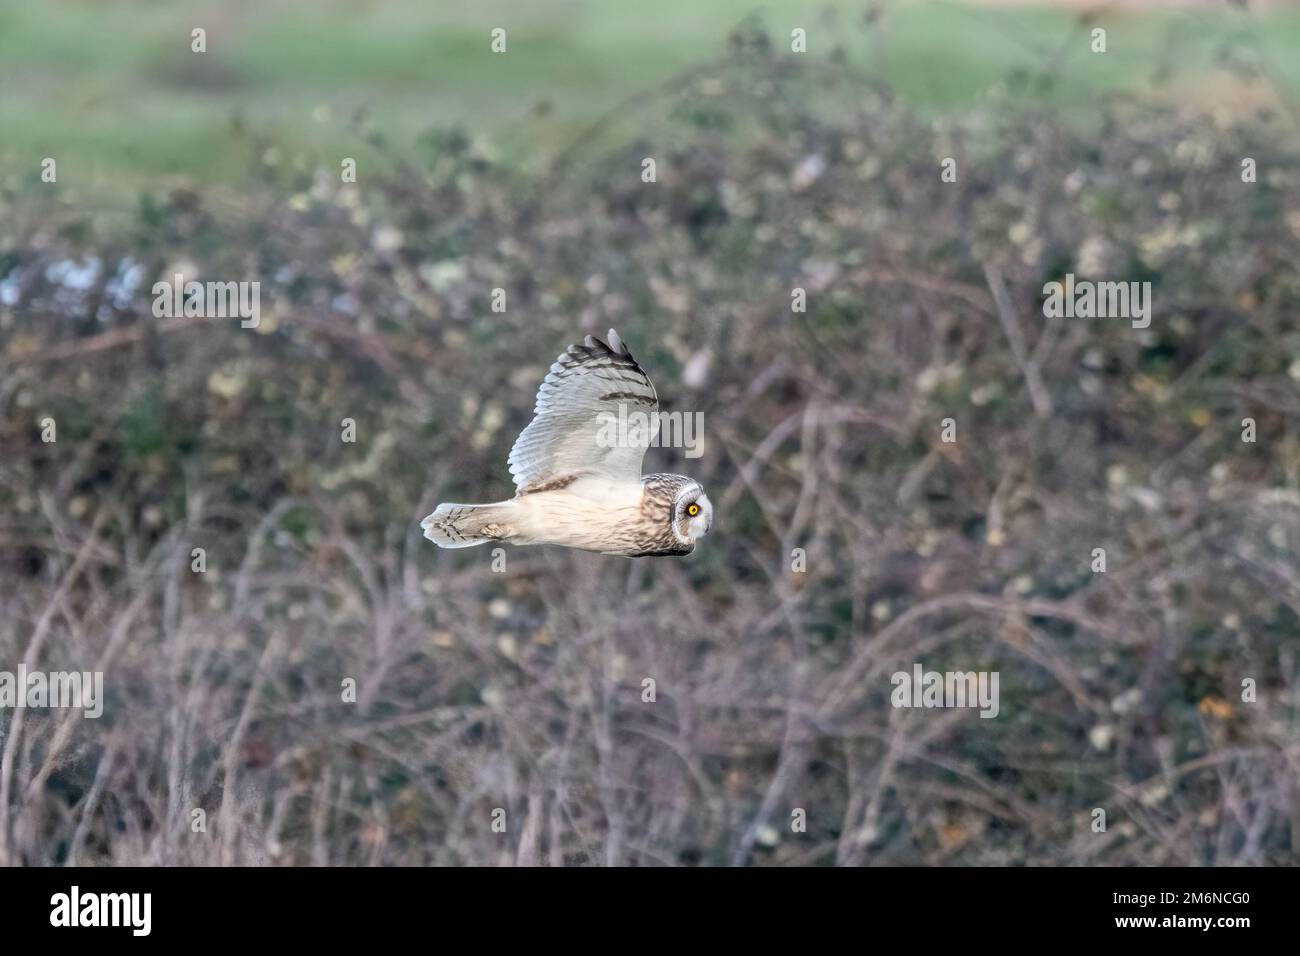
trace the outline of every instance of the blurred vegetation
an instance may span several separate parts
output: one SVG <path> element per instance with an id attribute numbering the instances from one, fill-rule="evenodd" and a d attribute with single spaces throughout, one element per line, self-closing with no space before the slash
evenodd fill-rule
<path id="1" fill-rule="evenodd" d="M 1083 129 L 1049 103 L 1006 104 L 935 118 L 871 78 L 798 59 L 747 22 L 723 59 L 691 70 L 591 128 L 538 174 L 495 159 L 455 128 L 423 139 L 424 155 L 342 185 L 335 165 L 312 171 L 258 155 L 247 196 L 182 187 L 145 192 L 129 226 L 97 215 L 59 191 L 3 195 L 0 222 L 0 663 L 31 656 L 47 669 L 105 669 L 109 702 L 97 723 L 63 712 L 0 715 L 9 799 L 0 808 L 5 863 L 1294 864 L 1297 860 L 1300 412 L 1300 167 L 1292 117 L 1266 110 L 1196 116 L 1118 94 Z M 700 477 L 718 510 L 714 531 L 689 560 L 627 561 L 547 549 L 507 549 L 507 573 L 492 574 L 488 549 L 441 553 L 421 538 L 417 521 L 440 500 L 489 500 L 511 492 L 504 460 L 551 358 L 584 333 L 616 327 L 652 374 L 666 408 L 705 414 L 705 456 L 659 448 L 646 463 Z M 928 669 L 1000 672 L 1001 715 L 891 709 L 889 675 L 918 661 Z M 1154 283 L 1154 322 L 1043 319 L 1041 286 L 1065 274 Z M 179 271 L 192 278 L 261 280 L 262 323 L 152 317 L 150 285 Z M 957 158 L 958 183 L 940 182 L 941 158 Z M 644 156 L 657 158 L 658 183 L 640 182 Z M 357 420 L 358 443 L 340 442 L 342 418 Z M 508 312 L 490 312 L 492 288 L 507 289 Z M 358 680 L 358 704 L 339 699 L 345 677 Z M 208 833 L 190 832 L 192 809 L 207 810 Z M 957 421 L 958 442 L 939 441 L 942 419 Z M 793 288 L 807 289 L 808 312 L 791 312 Z M 1244 156 L 1257 160 L 1258 182 L 1241 182 Z M 45 417 L 58 420 L 58 442 L 40 441 Z M 1244 677 L 1258 682 L 1258 703 L 1241 702 Z M 207 572 L 191 573 L 192 548 L 206 549 Z M 791 573 L 792 549 L 807 551 L 807 573 Z M 1093 808 L 1107 809 L 1107 832 L 1091 832 Z M 1107 549 L 1107 573 L 1089 570 L 1096 547 Z M 793 809 L 807 811 L 807 832 L 790 832 Z M 644 678 L 656 679 L 658 702 L 641 702 Z M 508 833 L 491 832 L 496 807 L 507 810 Z M 1240 440 L 1245 417 L 1257 421 L 1258 442 Z"/>
<path id="2" fill-rule="evenodd" d="M 301 0 L 157 3 L 153 0 L 12 0 L 0 9 L 0 161 L 8 171 L 36 170 L 31 156 L 58 158 L 66 188 L 108 200 L 137 188 L 223 183 L 244 187 L 263 174 L 256 161 L 273 145 L 279 162 L 310 169 L 352 155 L 373 164 L 413 158 L 413 141 L 428 126 L 472 125 L 478 147 L 494 157 L 537 173 L 592 123 L 626 99 L 669 80 L 716 51 L 718 38 L 759 8 L 782 43 L 795 26 L 808 30 L 808 58 L 889 82 L 895 93 L 926 114 L 943 115 L 1007 101 L 1039 100 L 1078 118 L 1091 118 L 1098 93 L 1156 94 L 1183 105 L 1233 107 L 1279 98 L 1293 109 L 1300 98 L 1300 10 L 1282 3 L 1192 3 L 1165 8 L 1122 2 L 1105 5 L 1104 15 L 1048 4 L 1042 8 L 992 3 L 787 0 L 756 5 L 752 0 L 659 0 L 653 10 L 596 0 L 425 2 L 421 0 Z M 1089 53 L 1087 32 L 1099 23 L 1109 30 L 1106 55 Z M 492 28 L 507 27 L 508 56 L 486 55 Z M 191 30 L 207 30 L 207 53 L 191 54 Z M 11 186 L 35 175 L 10 172 Z"/>

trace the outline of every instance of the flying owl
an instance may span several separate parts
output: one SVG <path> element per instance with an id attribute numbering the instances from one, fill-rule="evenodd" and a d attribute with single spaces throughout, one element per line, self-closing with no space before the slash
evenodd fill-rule
<path id="1" fill-rule="evenodd" d="M 425 536 L 442 548 L 458 548 L 506 540 L 517 545 L 551 544 L 627 557 L 687 555 L 711 528 L 714 508 L 699 483 L 686 476 L 671 474 L 641 475 L 641 461 L 658 431 L 658 398 L 652 383 L 612 328 L 606 343 L 591 336 L 567 349 L 553 364 L 538 391 L 533 420 L 517 438 L 507 461 L 517 489 L 513 499 L 487 504 L 442 503 L 420 523 Z M 645 424 L 641 427 L 614 427 L 628 422 Z"/>

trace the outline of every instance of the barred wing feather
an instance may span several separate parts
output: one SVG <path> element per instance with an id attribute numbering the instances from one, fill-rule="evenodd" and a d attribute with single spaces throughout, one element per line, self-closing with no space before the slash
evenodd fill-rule
<path id="1" fill-rule="evenodd" d="M 658 400 L 655 388 L 616 332 L 610 329 L 608 344 L 592 336 L 566 350 L 553 364 L 538 391 L 533 419 L 516 440 L 507 461 L 520 496 L 539 491 L 565 487 L 581 478 L 591 477 L 616 482 L 640 482 L 642 460 L 658 429 Z M 620 430 L 620 421 L 630 426 Z"/>

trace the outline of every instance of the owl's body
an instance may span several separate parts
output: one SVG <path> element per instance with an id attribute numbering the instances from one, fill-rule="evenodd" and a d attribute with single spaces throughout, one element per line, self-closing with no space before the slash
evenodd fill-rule
<path id="1" fill-rule="evenodd" d="M 568 488 L 533 492 L 506 501 L 482 505 L 442 504 L 425 522 L 426 535 L 443 547 L 464 547 L 496 540 L 520 545 L 549 544 L 628 557 L 690 554 L 695 541 L 674 535 L 670 524 L 675 494 L 689 479 L 675 475 L 649 475 L 635 486 L 587 478 Z"/>
<path id="2" fill-rule="evenodd" d="M 588 336 L 583 345 L 570 347 L 553 365 L 538 394 L 535 418 L 517 440 L 508 460 L 518 488 L 515 498 L 490 504 L 442 504 L 421 523 L 426 537 L 445 548 L 461 548 L 494 541 L 507 541 L 519 545 L 550 544 L 628 557 L 691 554 L 697 540 L 712 524 L 712 506 L 699 483 L 685 476 L 666 474 L 640 475 L 640 462 L 657 429 L 658 398 L 648 378 L 612 329 L 609 345 Z M 610 427 L 613 422 L 626 420 L 629 409 L 648 416 L 655 426 L 642 432 L 618 433 Z"/>

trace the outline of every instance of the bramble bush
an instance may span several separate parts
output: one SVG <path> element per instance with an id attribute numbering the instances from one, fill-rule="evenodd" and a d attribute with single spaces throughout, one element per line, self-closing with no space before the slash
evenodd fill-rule
<path id="1" fill-rule="evenodd" d="M 495 164 L 465 132 L 431 134 L 424 164 L 358 170 L 358 182 L 268 155 L 255 196 L 186 188 L 148 193 L 131 215 L 98 215 L 63 188 L 9 187 L 0 204 L 0 665 L 105 671 L 108 701 L 99 721 L 60 711 L 0 712 L 0 861 L 12 863 L 547 864 L 1296 864 L 1299 841 L 1300 545 L 1300 163 L 1285 117 L 1197 115 L 1115 99 L 1086 124 L 1030 104 L 927 119 L 844 69 L 803 65 L 745 33 L 731 53 L 610 116 L 534 179 Z M 690 559 L 630 561 L 547 549 L 507 549 L 500 574 L 488 548 L 438 552 L 417 526 L 438 501 L 493 500 L 513 494 L 504 462 L 553 355 L 613 326 L 653 376 L 665 409 L 704 414 L 704 457 L 652 448 L 645 469 L 690 472 L 715 502 L 717 525 Z M 1153 323 L 1044 317 L 1042 286 L 1065 275 L 1153 283 Z M 151 286 L 174 275 L 261 282 L 262 322 L 153 317 Z M 926 669 L 1000 673 L 1000 715 L 890 707 L 891 673 Z"/>

